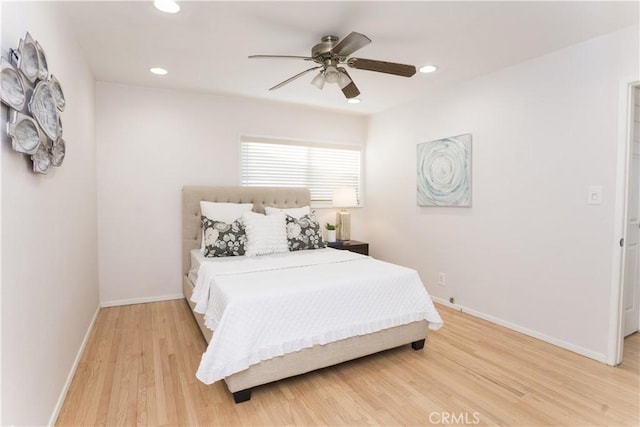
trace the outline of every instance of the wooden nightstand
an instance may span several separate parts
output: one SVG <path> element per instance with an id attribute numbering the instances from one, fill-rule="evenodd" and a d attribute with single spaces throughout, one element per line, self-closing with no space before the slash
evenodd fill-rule
<path id="1" fill-rule="evenodd" d="M 347 250 L 352 252 L 359 253 L 364 255 L 368 255 L 369 244 L 368 243 L 352 240 L 348 241 L 340 242 L 332 242 L 327 245 L 335 249 L 343 250 Z"/>

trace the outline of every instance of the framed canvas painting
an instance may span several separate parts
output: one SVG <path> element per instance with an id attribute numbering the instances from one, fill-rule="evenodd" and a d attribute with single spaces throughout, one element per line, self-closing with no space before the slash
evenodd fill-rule
<path id="1" fill-rule="evenodd" d="M 457 136 L 417 144 L 417 202 L 420 206 L 471 207 L 471 162 L 472 134 L 464 134 Z"/>

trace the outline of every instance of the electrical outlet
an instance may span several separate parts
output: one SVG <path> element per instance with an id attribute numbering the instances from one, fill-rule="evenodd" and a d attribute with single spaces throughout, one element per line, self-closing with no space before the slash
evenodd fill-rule
<path id="1" fill-rule="evenodd" d="M 602 203 L 602 195 L 603 187 L 599 185 L 592 185 L 588 187 L 588 198 L 587 203 L 589 204 L 593 204 L 598 205 Z"/>
<path id="2" fill-rule="evenodd" d="M 442 286 L 446 286 L 446 277 L 445 273 L 441 272 L 438 275 L 438 285 Z"/>

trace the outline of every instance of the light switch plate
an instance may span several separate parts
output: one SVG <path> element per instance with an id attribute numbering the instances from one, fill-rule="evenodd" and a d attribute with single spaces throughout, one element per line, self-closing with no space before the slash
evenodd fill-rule
<path id="1" fill-rule="evenodd" d="M 590 204 L 601 204 L 602 202 L 602 186 L 593 185 L 588 187 L 588 199 L 587 203 Z"/>

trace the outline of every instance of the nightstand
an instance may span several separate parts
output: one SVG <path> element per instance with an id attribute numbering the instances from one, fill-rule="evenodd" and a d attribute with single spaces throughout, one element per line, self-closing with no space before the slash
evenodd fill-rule
<path id="1" fill-rule="evenodd" d="M 349 240 L 351 241 L 335 242 L 329 243 L 328 246 L 335 249 L 343 250 L 347 250 L 352 252 L 359 253 L 364 255 L 368 255 L 369 244 L 367 243 L 354 240 Z"/>

